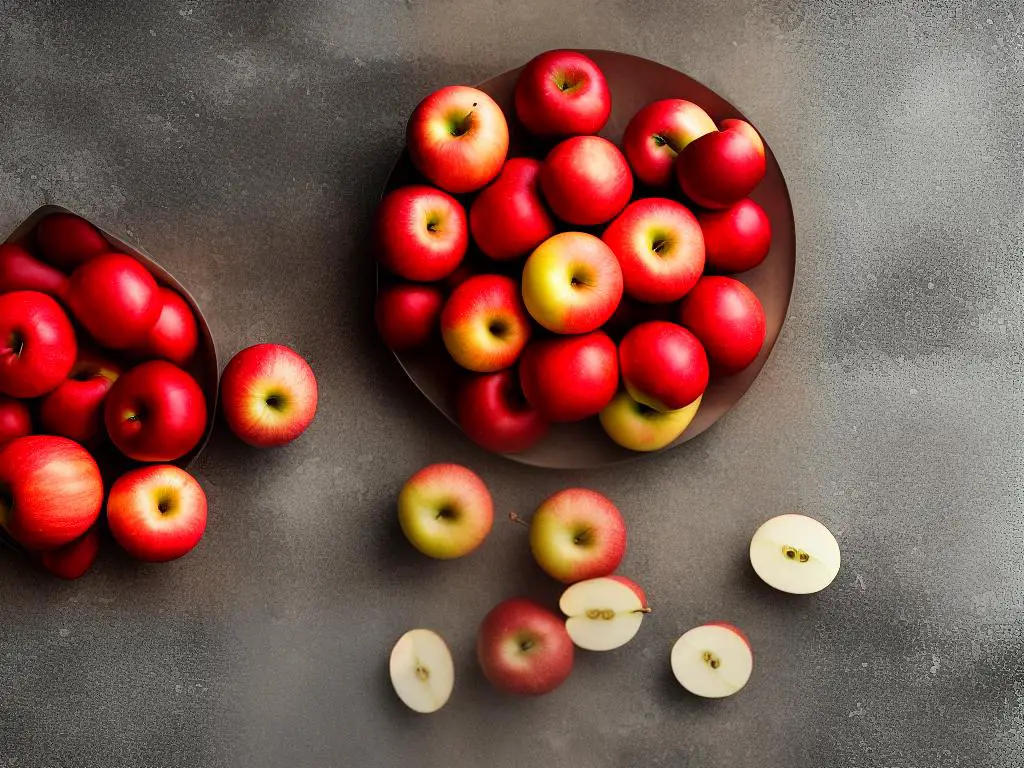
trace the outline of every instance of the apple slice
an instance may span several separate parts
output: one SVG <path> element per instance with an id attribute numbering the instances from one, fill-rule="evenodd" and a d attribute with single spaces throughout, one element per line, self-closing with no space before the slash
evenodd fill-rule
<path id="1" fill-rule="evenodd" d="M 822 590 L 834 580 L 840 568 L 840 550 L 835 537 L 823 524 L 812 518 L 797 514 L 785 514 L 768 520 L 755 532 L 750 545 L 750 559 L 755 572 L 769 585 L 781 591 L 796 594 L 810 594 Z"/>
<path id="2" fill-rule="evenodd" d="M 732 695 L 744 687 L 750 677 L 753 666 L 753 656 L 749 642 L 740 630 L 731 624 L 720 622 L 712 622 L 690 630 L 682 635 L 673 647 L 671 654 L 671 664 L 674 675 L 681 685 L 693 694 L 708 698 L 720 698 Z"/>
<path id="3" fill-rule="evenodd" d="M 448 700 L 454 687 L 454 668 L 452 656 L 446 643 L 437 633 L 427 629 L 414 629 L 407 632 L 396 642 L 390 657 L 390 677 L 395 690 L 401 700 L 411 709 L 420 713 L 432 713 L 442 708 Z"/>
<path id="4" fill-rule="evenodd" d="M 566 622 L 566 630 L 575 645 L 585 650 L 604 651 L 615 649 L 627 643 L 637 634 L 644 615 L 650 611 L 643 590 L 631 580 L 618 576 L 610 576 L 581 581 L 569 587 L 562 595 L 559 605 L 563 613 L 569 617 Z"/>

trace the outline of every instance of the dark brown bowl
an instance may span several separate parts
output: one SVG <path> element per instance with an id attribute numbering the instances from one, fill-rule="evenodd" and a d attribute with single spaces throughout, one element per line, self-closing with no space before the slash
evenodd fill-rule
<path id="1" fill-rule="evenodd" d="M 751 197 L 764 208 L 771 222 L 773 238 L 770 253 L 761 265 L 736 277 L 753 289 L 763 304 L 767 325 L 766 342 L 756 361 L 735 376 L 713 379 L 694 420 L 679 438 L 661 451 L 675 447 L 703 433 L 742 398 L 766 363 L 783 325 L 792 292 L 795 269 L 795 227 L 788 189 L 776 159 L 766 141 L 767 174 Z M 649 60 L 617 52 L 585 50 L 586 54 L 600 66 L 608 81 L 612 96 L 612 114 L 601 135 L 618 143 L 630 119 L 644 105 L 663 98 L 683 98 L 702 106 L 716 122 L 729 118 L 747 119 L 737 108 L 710 89 L 681 72 Z M 659 452 L 641 453 L 622 448 L 608 438 L 595 417 L 582 422 L 556 425 L 543 441 L 523 453 L 506 455 L 511 459 L 529 465 L 548 468 L 585 468 L 611 464 Z M 454 394 L 460 371 L 441 346 L 395 354 L 412 381 L 443 414 L 457 425 Z M 491 78 L 478 86 L 494 98 L 509 118 L 512 141 L 510 155 L 529 155 L 542 158 L 552 143 L 533 141 L 515 121 L 511 97 L 521 67 Z M 390 175 L 384 192 L 409 183 L 426 183 L 403 154 Z M 488 262 L 488 271 L 503 271 L 508 266 Z M 378 284 L 387 283 L 388 275 L 379 270 Z"/>

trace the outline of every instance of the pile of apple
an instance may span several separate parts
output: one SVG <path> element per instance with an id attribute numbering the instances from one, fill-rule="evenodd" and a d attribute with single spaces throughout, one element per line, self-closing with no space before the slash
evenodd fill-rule
<path id="1" fill-rule="evenodd" d="M 509 124 L 499 105 L 478 88 L 446 86 L 421 101 L 408 122 L 407 143 L 410 159 L 426 182 L 393 189 L 381 201 L 374 226 L 378 260 L 396 278 L 379 293 L 375 316 L 382 339 L 396 352 L 424 346 L 439 332 L 450 357 L 468 373 L 457 393 L 458 422 L 469 437 L 489 450 L 511 454 L 529 449 L 546 435 L 550 424 L 598 417 L 609 438 L 629 450 L 657 451 L 677 439 L 694 418 L 711 376 L 732 376 L 758 358 L 766 336 L 765 314 L 758 298 L 743 282 L 720 273 L 742 272 L 761 264 L 770 249 L 771 227 L 765 211 L 748 197 L 766 173 L 765 148 L 756 130 L 743 120 L 725 119 L 718 126 L 699 105 L 680 99 L 657 100 L 641 109 L 629 122 L 620 148 L 598 134 L 609 119 L 612 98 L 604 75 L 592 60 L 576 51 L 553 51 L 539 55 L 525 66 L 514 88 L 517 121 L 545 156 L 509 158 Z M 466 257 L 479 251 L 474 267 Z"/>
<path id="2" fill-rule="evenodd" d="M 8 538 L 35 556 L 44 568 L 64 578 L 78 578 L 90 568 L 99 551 L 101 512 L 114 539 L 133 557 L 158 563 L 181 557 L 195 547 L 206 529 L 207 501 L 199 482 L 176 463 L 187 459 L 205 436 L 210 415 L 206 395 L 194 376 L 200 337 L 196 318 L 185 298 L 160 283 L 140 260 L 115 250 L 102 233 L 81 217 L 61 213 L 48 216 L 23 240 L 0 245 L 0 525 Z M 312 421 L 316 407 L 316 382 L 306 361 L 285 346 L 263 344 L 241 351 L 229 364 L 222 379 L 223 414 L 236 435 L 255 446 L 281 445 L 297 437 Z M 107 493 L 105 479 L 117 474 Z"/>

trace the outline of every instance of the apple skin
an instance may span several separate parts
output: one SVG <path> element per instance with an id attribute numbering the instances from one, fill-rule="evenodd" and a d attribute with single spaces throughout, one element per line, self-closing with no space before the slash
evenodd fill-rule
<path id="1" fill-rule="evenodd" d="M 492 372 L 512 366 L 520 356 L 531 335 L 531 326 L 520 295 L 518 284 L 511 278 L 499 275 L 478 275 L 468 279 L 452 292 L 441 313 L 441 330 L 445 346 L 456 363 L 470 371 L 481 372 Z"/>
<path id="2" fill-rule="evenodd" d="M 131 556 L 147 562 L 165 562 L 182 557 L 193 549 L 203 537 L 207 521 L 207 498 L 200 485 L 190 474 L 173 465 L 157 465 L 138 468 L 123 475 L 112 486 L 107 504 L 107 522 L 114 539 Z"/>
<path id="3" fill-rule="evenodd" d="M 430 282 L 444 279 L 460 265 L 468 247 L 468 230 L 465 210 L 459 202 L 443 191 L 422 185 L 411 185 L 394 190 L 385 196 L 378 207 L 375 219 L 375 238 L 379 261 L 389 270 L 400 277 L 417 282 Z"/>
<path id="4" fill-rule="evenodd" d="M 0 395 L 0 448 L 15 438 L 26 436 L 32 434 L 32 423 L 30 411 L 25 403 L 16 399 Z"/>
<path id="5" fill-rule="evenodd" d="M 491 495 L 481 478 L 466 467 L 454 464 L 432 464 L 418 471 L 404 485 L 398 497 L 398 518 L 403 532 L 413 546 L 427 556 L 438 559 L 452 559 L 464 556 L 477 549 L 491 531 L 493 524 L 493 503 Z"/>
<path id="6" fill-rule="evenodd" d="M 625 524 L 617 507 L 605 496 L 589 489 L 569 488 L 554 494 L 542 503 L 530 521 L 530 539 L 531 549 L 538 564 L 548 575 L 565 584 L 612 574 L 618 567 L 626 551 L 627 538 Z"/>
<path id="7" fill-rule="evenodd" d="M 677 324 L 663 321 L 653 321 L 635 326 L 625 336 L 619 344 L 619 363 L 624 384 L 631 397 L 641 403 L 662 412 L 678 410 L 694 402 L 706 390 L 710 375 L 708 358 L 699 340 L 694 334 Z"/>
<path id="8" fill-rule="evenodd" d="M 623 134 L 622 145 L 624 153 L 635 176 L 641 183 L 656 188 L 667 188 L 672 181 L 674 164 L 677 157 L 689 143 L 706 134 L 717 130 L 715 123 L 703 109 L 692 102 L 680 99 L 663 99 L 648 104 L 634 115 Z"/>
<path id="9" fill-rule="evenodd" d="M 423 346 L 438 332 L 440 315 L 444 300 L 442 293 L 437 287 L 408 283 L 385 287 L 378 295 L 375 307 L 375 320 L 378 331 L 385 344 L 392 350 L 403 351 Z"/>
<path id="10" fill-rule="evenodd" d="M 726 120 L 721 123 L 722 130 L 709 133 L 691 142 L 679 156 L 676 165 L 677 177 L 684 193 L 697 204 L 707 209 L 724 209 L 748 196 L 764 177 L 766 170 L 764 144 L 753 128 L 743 121 Z"/>
<path id="11" fill-rule="evenodd" d="M 139 346 L 132 350 L 135 356 L 151 359 L 156 358 L 167 360 L 181 367 L 187 367 L 195 355 L 199 340 L 199 334 L 197 322 L 190 306 L 182 296 L 172 289 L 161 287 L 158 289 L 160 309 L 156 323 L 152 326 Z"/>
<path id="12" fill-rule="evenodd" d="M 610 248 L 595 236 L 580 232 L 562 232 L 544 241 L 527 259 L 522 273 L 522 297 L 528 312 L 540 324 L 553 332 L 567 334 L 587 333 L 600 327 L 614 314 L 623 294 L 623 276 L 619 262 Z"/>
<path id="13" fill-rule="evenodd" d="M 759 205 L 749 198 L 744 199 L 721 211 L 702 211 L 698 216 L 704 239 L 707 265 L 716 272 L 741 272 L 754 268 L 763 262 L 769 252 L 771 243 L 771 225 L 767 215 Z"/>
<path id="14" fill-rule="evenodd" d="M 103 485 L 98 466 L 90 454 L 79 444 L 63 437 L 34 435 L 14 439 L 0 449 L 0 523 L 11 537 L 28 549 L 41 551 L 58 548 L 82 536 L 97 520 L 103 503 Z"/>
<path id="15" fill-rule="evenodd" d="M 721 276 L 704 276 L 680 304 L 679 321 L 701 341 L 715 374 L 729 375 L 740 371 L 756 359 L 762 348 L 766 337 L 766 318 L 760 301 L 751 289 L 734 278 Z"/>
<path id="16" fill-rule="evenodd" d="M 77 354 L 77 343 L 73 326 L 63 309 L 53 298 L 35 291 L 18 291 L 0 295 L 0 393 L 23 399 L 39 397 L 56 388 L 70 373 Z"/>
<path id="17" fill-rule="evenodd" d="M 604 75 L 596 63 L 581 53 L 565 50 L 555 50 L 540 54 L 525 65 L 517 80 L 514 95 L 516 113 L 523 126 L 533 134 L 545 136 L 560 136 L 596 134 L 604 127 L 611 113 L 611 94 Z"/>
<path id="18" fill-rule="evenodd" d="M 537 696 L 551 692 L 561 685 L 571 673 L 574 659 L 574 646 L 566 630 L 564 620 L 553 612 L 533 601 L 525 598 L 511 598 L 500 603 L 487 614 L 478 630 L 476 644 L 478 662 L 486 679 L 500 692 L 522 696 Z"/>
<path id="19" fill-rule="evenodd" d="M 614 218 L 628 204 L 633 188 L 633 179 L 628 165 L 620 150 L 608 140 L 597 136 L 577 136 L 562 141 L 549 152 L 542 166 L 540 184 L 545 200 L 558 218 L 572 225 L 589 226 L 602 224 Z"/>
<path id="20" fill-rule="evenodd" d="M 521 392 L 517 375 L 511 370 L 504 370 L 499 372 L 475 376 L 464 381 L 459 388 L 457 399 L 458 423 L 468 437 L 483 448 L 498 453 L 513 454 L 527 450 L 544 438 L 549 430 L 549 423 L 525 399 Z"/>
<path id="21" fill-rule="evenodd" d="M 20 245 L 15 243 L 0 244 L 0 293 L 24 290 L 38 291 L 59 298 L 63 297 L 67 287 L 67 276 L 53 267 L 37 259 Z"/>
<path id="22" fill-rule="evenodd" d="M 158 286 L 154 278 L 143 265 L 131 257 L 123 254 L 109 253 L 94 257 L 75 270 L 69 281 L 67 292 L 67 303 L 73 315 L 98 343 L 110 349 L 125 349 L 142 342 L 158 320 L 162 308 Z"/>
<path id="23" fill-rule="evenodd" d="M 46 261 L 63 270 L 71 271 L 92 258 L 110 251 L 111 246 L 97 229 L 86 220 L 70 214 L 56 213 L 45 218 L 38 225 L 35 231 L 36 241 Z"/>
<path id="24" fill-rule="evenodd" d="M 671 444 L 686 430 L 698 411 L 701 401 L 701 397 L 679 410 L 664 412 L 656 410 L 636 401 L 626 392 L 620 392 L 599 415 L 600 422 L 607 435 L 617 444 L 630 450 L 643 452 L 659 450 Z"/>
<path id="25" fill-rule="evenodd" d="M 616 346 L 604 332 L 597 331 L 586 335 L 537 340 L 526 347 L 519 368 L 521 387 L 528 402 L 550 421 L 557 422 L 578 421 L 597 414 L 612 400 L 618 387 L 619 372 Z"/>
<path id="26" fill-rule="evenodd" d="M 114 445 L 126 456 L 140 462 L 168 462 L 177 460 L 191 451 L 200 441 L 206 429 L 207 411 L 205 396 L 196 381 L 188 373 L 167 361 L 158 360 L 144 363 L 119 376 L 107 394 L 104 406 L 104 424 Z"/>
<path id="27" fill-rule="evenodd" d="M 123 372 L 120 366 L 84 349 L 80 354 L 68 378 L 42 400 L 39 413 L 42 430 L 46 433 L 66 437 L 82 444 L 90 444 L 100 435 L 103 427 L 103 403 L 110 389 Z"/>
<path id="28" fill-rule="evenodd" d="M 638 300 L 653 304 L 671 303 L 681 298 L 694 286 L 703 272 L 705 261 L 704 238 L 698 220 L 686 207 L 675 201 L 662 198 L 645 198 L 631 203 L 605 230 L 601 238 L 614 253 L 621 266 L 625 293 Z"/>
<path id="29" fill-rule="evenodd" d="M 414 110 L 407 127 L 407 146 L 413 163 L 432 183 L 453 194 L 473 192 L 483 187 L 497 176 L 505 161 L 509 144 L 509 133 L 505 117 L 498 105 L 484 92 L 468 86 L 448 86 L 428 95 Z"/>
<path id="30" fill-rule="evenodd" d="M 39 564 L 46 570 L 62 579 L 69 580 L 74 580 L 79 578 L 89 571 L 97 558 L 100 546 L 100 536 L 97 527 L 93 526 L 82 536 L 75 540 L 56 549 L 45 551 L 40 554 Z"/>
<path id="31" fill-rule="evenodd" d="M 545 207 L 540 193 L 539 178 L 542 165 L 540 161 L 530 158 L 512 158 L 507 161 L 496 180 L 479 194 L 470 208 L 470 229 L 477 246 L 490 258 L 500 261 L 514 260 L 527 255 L 541 243 L 556 232 L 556 225 Z"/>

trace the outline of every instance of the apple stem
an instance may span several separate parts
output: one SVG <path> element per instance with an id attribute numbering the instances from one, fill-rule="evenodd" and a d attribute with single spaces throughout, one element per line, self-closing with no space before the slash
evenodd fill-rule
<path id="1" fill-rule="evenodd" d="M 652 609 L 649 607 L 645 607 L 637 610 L 636 612 L 647 614 L 651 613 Z"/>
<path id="2" fill-rule="evenodd" d="M 529 528 L 530 524 L 517 514 L 514 512 L 509 512 L 509 519 L 511 522 L 519 524 Z"/>

